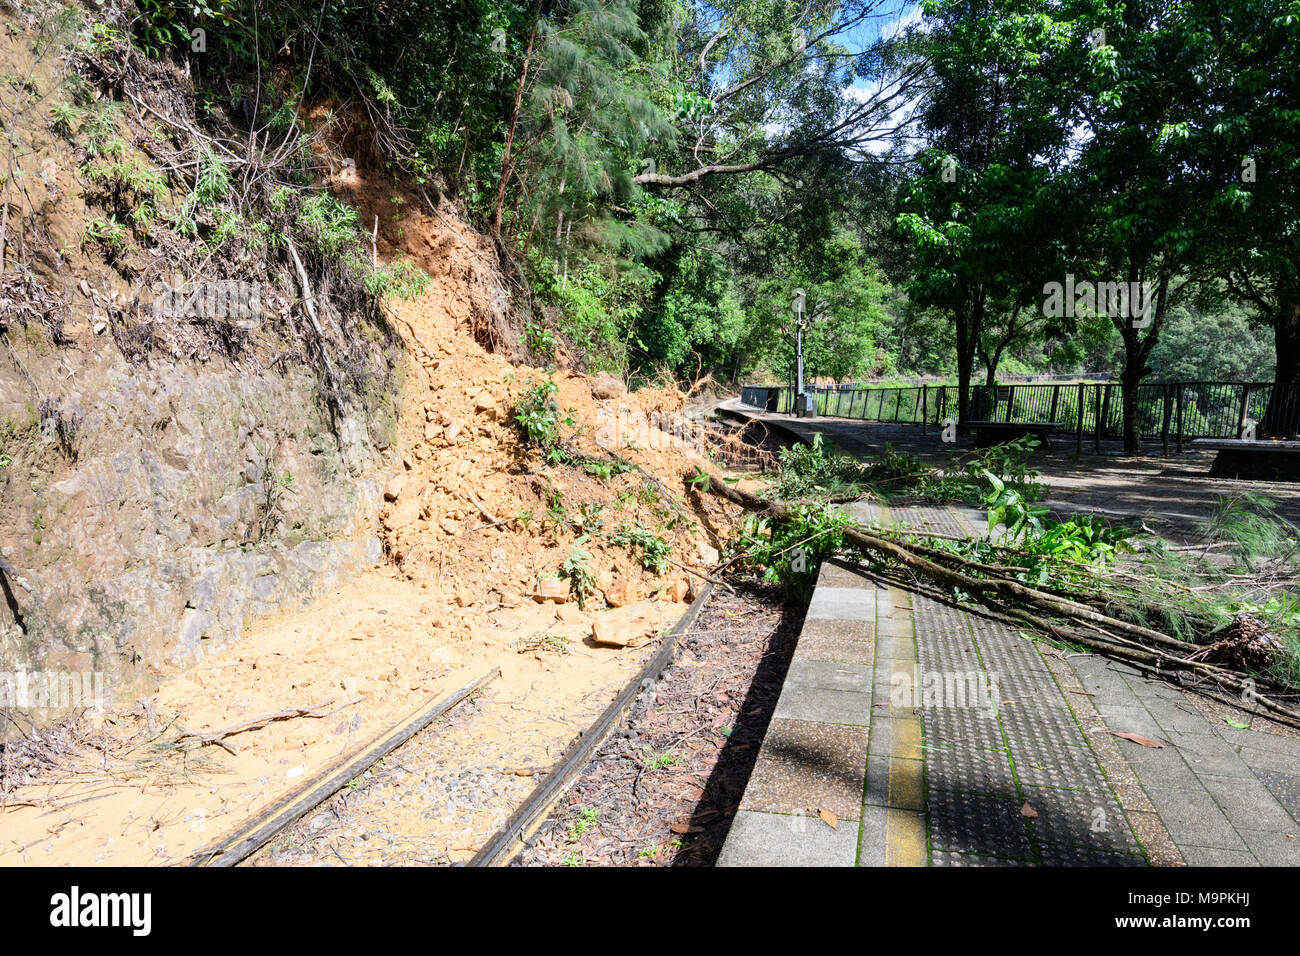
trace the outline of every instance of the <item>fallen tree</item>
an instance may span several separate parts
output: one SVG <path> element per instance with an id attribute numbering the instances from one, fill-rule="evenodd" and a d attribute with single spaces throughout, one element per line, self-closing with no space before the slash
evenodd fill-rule
<path id="1" fill-rule="evenodd" d="M 1300 727 L 1300 710 L 1281 699 L 1296 697 L 1295 691 L 1280 682 L 1203 660 L 1206 648 L 1141 625 L 1112 616 L 1087 601 L 1094 596 L 1080 593 L 1080 600 L 1028 585 L 1009 576 L 1013 568 L 973 561 L 956 554 L 896 539 L 889 533 L 850 524 L 839 531 L 844 541 L 864 554 L 877 556 L 943 587 L 962 590 L 992 610 L 1022 622 L 1058 640 L 1069 641 L 1166 678 L 1176 673 L 1188 673 L 1239 696 L 1242 709 L 1251 710 L 1249 704 Z M 723 498 L 751 512 L 778 520 L 791 520 L 794 512 L 782 503 L 751 494 L 710 473 L 701 471 L 691 480 L 694 486 Z"/>

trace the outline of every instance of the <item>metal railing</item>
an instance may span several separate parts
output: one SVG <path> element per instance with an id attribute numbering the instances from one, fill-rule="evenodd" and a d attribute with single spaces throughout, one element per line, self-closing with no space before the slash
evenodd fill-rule
<path id="1" fill-rule="evenodd" d="M 1251 427 L 1264 417 L 1273 385 L 1269 382 L 1237 383 L 1201 381 L 1139 384 L 1136 396 L 1139 431 L 1144 439 L 1182 442 L 1195 438 L 1239 438 L 1250 434 Z M 1060 422 L 1063 431 L 1100 440 L 1123 437 L 1122 387 L 1116 383 L 1049 383 L 1041 384 L 974 385 L 971 389 L 970 419 L 1013 423 Z M 867 421 L 909 423 L 940 426 L 957 418 L 957 386 L 914 386 L 882 387 L 813 387 L 808 390 L 815 397 L 818 414 Z M 746 386 L 741 389 L 742 403 L 781 414 L 794 411 L 793 389 L 787 386 Z M 1283 410 L 1283 420 L 1290 423 L 1288 431 L 1300 429 L 1300 408 Z"/>

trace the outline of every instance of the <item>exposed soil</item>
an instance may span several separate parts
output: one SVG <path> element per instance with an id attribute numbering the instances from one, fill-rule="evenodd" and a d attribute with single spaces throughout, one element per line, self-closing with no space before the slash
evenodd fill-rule
<path id="1" fill-rule="evenodd" d="M 711 866 L 715 862 L 736 812 L 780 692 L 802 623 L 803 609 L 786 603 L 780 589 L 748 579 L 734 580 L 734 590 L 716 589 L 697 621 L 680 643 L 675 659 L 650 695 L 641 697 L 622 725 L 602 745 L 514 865 Z"/>
<path id="2" fill-rule="evenodd" d="M 551 651 L 536 651 L 537 662 L 526 661 L 507 679 L 496 681 L 394 752 L 275 839 L 249 861 L 249 865 L 447 865 L 466 861 L 504 822 L 566 750 L 655 650 L 649 646 L 622 652 L 616 660 L 584 648 L 564 655 Z"/>

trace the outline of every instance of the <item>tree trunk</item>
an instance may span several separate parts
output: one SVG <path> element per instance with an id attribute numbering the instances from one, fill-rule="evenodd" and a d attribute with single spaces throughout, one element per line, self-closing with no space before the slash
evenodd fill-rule
<path id="1" fill-rule="evenodd" d="M 982 327 L 984 298 L 982 290 L 974 296 L 970 312 L 960 311 L 956 314 L 958 393 L 958 420 L 959 432 L 965 434 L 965 423 L 970 419 L 970 386 L 975 355 Z"/>
<path id="2" fill-rule="evenodd" d="M 958 418 L 958 425 L 963 429 L 969 417 L 970 387 L 974 354 L 967 342 L 967 336 L 963 333 L 969 328 L 969 319 L 962 315 L 958 315 L 956 324 L 957 336 Z"/>
<path id="3" fill-rule="evenodd" d="M 1143 361 L 1139 357 L 1136 361 L 1129 359 L 1121 376 L 1121 386 L 1124 450 L 1127 455 L 1139 454 L 1141 441 L 1138 412 L 1137 389 L 1145 369 Z"/>
<path id="4" fill-rule="evenodd" d="M 511 154 L 514 137 L 520 113 L 524 91 L 537 31 L 542 0 L 537 0 L 534 10 L 529 39 L 524 55 L 504 145 L 500 178 L 495 198 L 491 226 L 492 237 L 500 242 L 502 217 L 506 190 L 510 176 L 512 160 Z"/>
<path id="5" fill-rule="evenodd" d="M 1283 303 L 1275 322 L 1276 369 L 1273 387 L 1264 417 L 1259 427 L 1260 435 L 1278 439 L 1295 438 L 1300 431 L 1300 302 Z"/>
<path id="6" fill-rule="evenodd" d="M 1174 266 L 1173 258 L 1166 249 L 1161 256 L 1156 287 L 1153 292 L 1154 302 L 1148 303 L 1151 313 L 1143 335 L 1136 324 L 1136 315 L 1122 315 L 1112 318 L 1121 334 L 1125 349 L 1125 366 L 1120 377 L 1122 400 L 1124 453 L 1130 455 L 1141 454 L 1141 441 L 1136 388 L 1148 372 L 1147 361 L 1157 342 L 1170 302 L 1171 292 L 1170 287 Z M 1130 289 L 1146 274 L 1146 270 L 1132 267 L 1129 273 Z"/>

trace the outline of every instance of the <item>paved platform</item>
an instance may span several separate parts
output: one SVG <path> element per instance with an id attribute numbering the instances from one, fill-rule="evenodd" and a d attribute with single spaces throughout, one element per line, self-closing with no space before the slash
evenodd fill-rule
<path id="1" fill-rule="evenodd" d="M 942 595 L 833 560 L 823 567 L 775 714 L 718 865 L 938 866 L 1300 865 L 1300 741 L 1293 730 L 1194 695 L 1093 654 L 1067 653 L 1007 623 L 956 605 Z M 894 507 L 887 514 L 864 505 L 860 516 L 953 534 L 973 534 L 983 521 L 972 508 L 933 506 Z M 1129 732 L 1164 745 L 1151 748 L 1114 735 Z"/>

